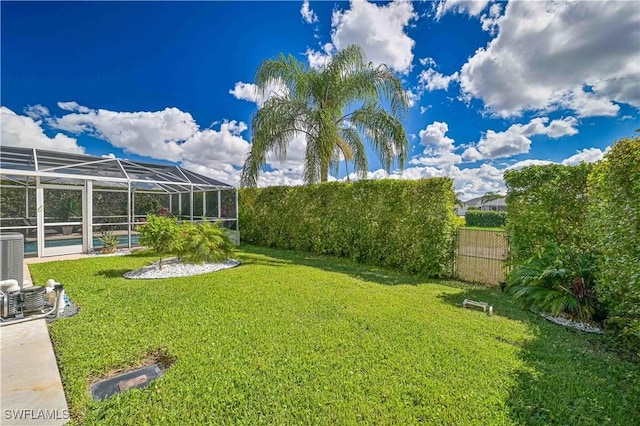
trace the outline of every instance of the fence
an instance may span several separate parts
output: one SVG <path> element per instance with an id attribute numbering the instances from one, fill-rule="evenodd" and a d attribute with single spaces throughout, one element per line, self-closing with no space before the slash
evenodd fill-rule
<path id="1" fill-rule="evenodd" d="M 453 271 L 454 277 L 464 281 L 477 282 L 489 285 L 496 285 L 505 280 L 505 261 L 507 257 L 509 248 L 506 233 L 500 230 L 483 230 L 459 228 L 456 236 Z"/>

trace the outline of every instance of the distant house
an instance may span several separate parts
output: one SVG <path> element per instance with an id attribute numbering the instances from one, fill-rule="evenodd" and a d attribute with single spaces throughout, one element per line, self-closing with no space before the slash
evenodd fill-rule
<path id="1" fill-rule="evenodd" d="M 506 201 L 504 197 L 501 197 L 483 202 L 483 197 L 477 197 L 464 202 L 462 202 L 462 206 L 456 208 L 458 216 L 464 216 L 469 208 L 478 209 L 484 211 L 497 211 L 502 212 L 506 211 Z"/>

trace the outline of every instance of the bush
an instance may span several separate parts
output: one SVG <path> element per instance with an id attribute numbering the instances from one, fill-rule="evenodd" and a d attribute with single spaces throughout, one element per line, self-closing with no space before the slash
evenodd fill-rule
<path id="1" fill-rule="evenodd" d="M 138 226 L 137 230 L 140 232 L 140 244 L 151 248 L 160 256 L 159 267 L 162 270 L 163 262 L 163 256 L 180 250 L 181 239 L 179 237 L 179 233 L 180 229 L 176 219 L 172 217 L 157 216 L 153 214 L 149 214 L 146 218 L 146 224 Z"/>
<path id="2" fill-rule="evenodd" d="M 409 272 L 417 272 L 432 276 L 443 276 L 449 272 L 451 239 L 454 228 L 453 206 L 455 197 L 451 178 L 433 178 L 415 181 L 401 180 L 366 180 L 353 183 L 337 182 L 301 187 L 272 187 L 256 189 L 241 189 L 239 194 L 240 200 L 239 217 L 243 240 L 256 245 L 305 251 L 349 257 L 357 261 L 394 267 Z"/>
<path id="3" fill-rule="evenodd" d="M 602 254 L 599 258 L 598 293 L 608 309 L 610 317 L 607 322 L 607 326 L 613 329 L 625 344 L 640 354 L 640 189 L 640 136 L 634 139 L 626 138 L 614 144 L 603 160 L 597 166 L 589 179 L 589 194 L 591 201 L 589 223 L 592 229 L 596 246 Z"/>
<path id="4" fill-rule="evenodd" d="M 555 245 L 573 249 L 577 251 L 589 251 L 591 246 L 590 232 L 586 224 L 588 216 L 587 177 L 593 168 L 592 164 L 583 163 L 576 166 L 550 165 L 532 166 L 506 172 L 504 176 L 508 189 L 506 200 L 507 204 L 507 219 L 506 227 L 510 245 L 510 258 L 518 262 L 526 261 L 547 245 Z"/>
<path id="5" fill-rule="evenodd" d="M 552 245 L 548 245 L 526 261 L 515 264 L 507 279 L 508 292 L 514 299 L 522 301 L 526 307 L 537 311 L 548 312 L 555 316 L 565 314 L 583 321 L 590 320 L 596 311 L 596 300 L 594 288 L 595 280 L 595 255 L 591 253 L 582 253 Z"/>
<path id="6" fill-rule="evenodd" d="M 198 263 L 219 261 L 228 259 L 232 254 L 234 247 L 224 229 L 218 224 L 207 222 L 197 224 L 186 222 L 178 225 L 176 217 L 157 216 L 149 213 L 146 223 L 136 228 L 140 233 L 140 243 L 153 249 L 160 257 L 159 268 L 162 269 L 163 263 L 163 256 L 170 254 L 176 255 L 188 263 Z"/>
<path id="7" fill-rule="evenodd" d="M 218 262 L 230 258 L 234 250 L 234 246 L 225 231 L 217 223 L 203 222 L 199 224 L 187 223 L 181 223 L 179 233 L 181 242 L 176 247 L 176 254 L 183 260 L 189 263 Z"/>
<path id="8" fill-rule="evenodd" d="M 465 214 L 465 218 L 466 226 L 471 227 L 477 227 L 500 228 L 504 227 L 506 223 L 506 212 L 485 211 L 473 210 L 468 210 Z"/>

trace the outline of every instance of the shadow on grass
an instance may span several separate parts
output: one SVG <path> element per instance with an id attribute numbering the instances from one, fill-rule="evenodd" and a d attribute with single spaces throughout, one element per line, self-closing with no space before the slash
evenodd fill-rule
<path id="1" fill-rule="evenodd" d="M 158 259 L 158 256 L 153 250 L 149 249 L 140 249 L 132 252 L 131 254 L 127 255 L 128 257 L 135 258 L 144 258 L 153 259 L 154 261 Z"/>
<path id="2" fill-rule="evenodd" d="M 458 282 L 444 282 L 445 285 L 462 289 L 464 293 L 458 293 L 454 294 L 448 293 L 444 293 L 439 296 L 443 302 L 456 306 L 461 307 L 465 299 L 469 299 L 480 302 L 485 302 L 493 306 L 494 314 L 504 316 L 514 320 L 527 321 L 531 320 L 536 317 L 533 313 L 522 310 L 520 306 L 516 304 L 504 293 L 498 288 L 494 288 L 471 284 L 466 284 Z M 468 308 L 471 309 L 481 309 L 479 308 Z"/>
<path id="3" fill-rule="evenodd" d="M 243 245 L 240 249 L 247 255 L 241 260 L 246 264 L 255 264 L 271 266 L 289 266 L 293 264 L 306 266 L 321 269 L 325 271 L 345 274 L 359 279 L 384 285 L 415 285 L 426 282 L 424 278 L 389 269 L 366 264 L 361 264 L 349 259 L 311 253 L 276 249 L 247 245 Z M 429 282 L 440 282 L 440 280 L 429 279 Z"/>
<path id="4" fill-rule="evenodd" d="M 123 274 L 127 273 L 125 272 L 130 272 L 130 269 L 123 268 L 125 269 L 108 269 L 96 271 L 94 275 L 96 276 L 108 278 L 123 278 Z"/>
<path id="5" fill-rule="evenodd" d="M 477 286 L 453 285 L 465 290 L 460 294 L 443 293 L 439 298 L 444 302 L 461 308 L 464 299 L 486 302 L 494 307 L 494 315 L 501 316 L 527 324 L 533 338 L 523 342 L 514 342 L 505 336 L 496 336 L 496 344 L 510 344 L 518 349 L 517 355 L 524 365 L 516 370 L 512 375 L 514 382 L 505 401 L 510 417 L 515 424 L 532 425 L 573 424 L 588 425 L 614 424 L 618 425 L 637 424 L 640 414 L 640 365 L 628 361 L 611 349 L 605 336 L 586 333 L 549 322 L 531 312 L 524 310 L 498 289 L 489 289 Z"/>

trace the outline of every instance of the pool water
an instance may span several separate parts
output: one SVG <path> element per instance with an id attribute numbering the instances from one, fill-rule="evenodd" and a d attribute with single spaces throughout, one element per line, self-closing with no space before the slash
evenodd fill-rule
<path id="1" fill-rule="evenodd" d="M 45 247 L 49 248 L 53 247 L 57 247 L 78 245 L 82 245 L 82 238 L 72 238 L 70 239 L 45 240 Z M 37 241 L 24 242 L 24 253 L 37 253 Z M 122 235 L 117 237 L 119 241 L 119 245 L 124 245 L 128 244 L 128 235 Z M 94 237 L 93 244 L 94 249 L 102 247 L 103 244 L 98 237 Z M 132 235 L 132 245 L 139 245 L 139 235 Z"/>

